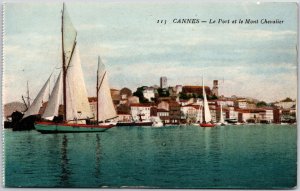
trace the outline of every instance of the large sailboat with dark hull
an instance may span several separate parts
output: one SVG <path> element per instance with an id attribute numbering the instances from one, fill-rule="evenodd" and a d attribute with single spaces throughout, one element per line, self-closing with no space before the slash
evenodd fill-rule
<path id="1" fill-rule="evenodd" d="M 57 79 L 44 112 L 42 115 L 42 121 L 36 122 L 35 127 L 36 130 L 42 133 L 78 132 L 103 132 L 115 125 L 110 123 L 104 123 L 107 119 L 116 117 L 116 113 L 112 101 L 108 84 L 106 72 L 103 64 L 99 60 L 97 74 L 97 112 L 96 121 L 94 120 L 95 116 L 93 116 L 89 102 L 83 76 L 79 54 L 79 50 L 76 38 L 77 38 L 77 33 L 68 15 L 65 4 L 63 5 L 62 16 L 62 25 L 61 29 L 62 35 L 62 69 Z M 59 117 L 59 109 L 62 105 L 62 115 Z"/>

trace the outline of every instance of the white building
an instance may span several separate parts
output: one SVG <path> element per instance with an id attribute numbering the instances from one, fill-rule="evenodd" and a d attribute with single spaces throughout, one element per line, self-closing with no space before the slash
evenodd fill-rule
<path id="1" fill-rule="evenodd" d="M 235 105 L 237 108 L 246 109 L 247 107 L 247 101 L 243 99 L 239 100 L 237 100 L 235 101 Z"/>
<path id="2" fill-rule="evenodd" d="M 142 104 L 132 104 L 130 105 L 131 109 L 131 114 L 134 121 L 140 121 L 140 117 L 141 117 L 143 121 L 149 121 L 150 119 L 150 106 Z"/>
<path id="3" fill-rule="evenodd" d="M 295 104 L 296 106 L 296 102 L 294 101 L 281 101 L 274 104 L 274 105 L 283 109 L 289 109 L 292 108 Z"/>
<path id="4" fill-rule="evenodd" d="M 181 112 L 183 115 L 180 117 L 183 119 L 187 119 L 187 121 L 192 122 L 202 121 L 201 120 L 202 112 L 202 108 L 199 109 L 199 105 L 185 105 L 180 108 Z"/>
<path id="5" fill-rule="evenodd" d="M 272 121 L 273 123 L 274 117 L 273 109 L 271 108 L 264 108 L 265 112 L 262 112 L 261 115 L 261 119 L 264 120 L 265 120 L 271 123 Z"/>
<path id="6" fill-rule="evenodd" d="M 226 115 L 226 119 L 238 119 L 238 113 L 239 112 L 235 111 L 234 107 L 230 106 L 232 107 L 228 107 L 228 110 Z"/>
<path id="7" fill-rule="evenodd" d="M 145 88 L 143 91 L 143 96 L 150 101 L 153 100 L 151 99 L 155 97 L 155 92 L 154 88 L 150 88 L 152 87 L 148 88 Z"/>

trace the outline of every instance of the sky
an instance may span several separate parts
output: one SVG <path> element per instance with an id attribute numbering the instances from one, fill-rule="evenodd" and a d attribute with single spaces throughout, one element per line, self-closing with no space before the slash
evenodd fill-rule
<path id="1" fill-rule="evenodd" d="M 76 3 L 66 3 L 67 9 L 78 34 L 77 40 L 85 82 L 89 96 L 95 96 L 97 57 L 100 56 L 106 67 L 111 88 L 119 89 L 127 87 L 135 91 L 137 87 L 144 85 L 148 86 L 159 85 L 159 78 L 165 75 L 168 79 L 168 85 L 202 85 L 202 75 L 205 80 L 205 85 L 212 87 L 212 80 L 220 80 L 220 94 L 227 96 L 235 95 L 243 97 L 251 97 L 269 102 L 283 99 L 287 97 L 296 98 L 297 94 L 297 54 L 296 50 L 297 40 L 297 5 L 293 3 L 172 3 L 160 3 L 156 2 L 148 3 Z M 62 3 L 26 3 L 6 3 L 4 18 L 4 103 L 15 101 L 21 101 L 21 96 L 26 94 L 26 82 L 29 82 L 31 99 L 33 100 L 53 70 L 52 88 L 61 64 L 61 17 Z M 195 19 L 207 21 L 222 19 L 232 21 L 236 19 L 244 19 L 258 20 L 259 24 L 212 24 L 207 23 L 187 24 L 173 23 L 173 19 Z M 274 20 L 283 20 L 283 24 L 260 24 L 261 19 Z M 156 20 L 167 20 L 167 24 L 159 24 Z"/>

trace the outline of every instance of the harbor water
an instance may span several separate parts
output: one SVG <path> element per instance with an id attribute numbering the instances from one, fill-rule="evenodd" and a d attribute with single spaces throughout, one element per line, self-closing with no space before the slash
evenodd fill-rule
<path id="1" fill-rule="evenodd" d="M 195 126 L 174 126 L 158 128 L 140 127 L 115 127 L 103 133 L 42 134 L 36 131 L 16 132 L 9 130 L 4 130 L 5 178 L 5 187 L 74 187 L 85 188 L 89 187 L 138 188 L 278 188 L 291 188 L 296 186 L 297 176 L 297 130 L 296 125 L 269 125 L 260 125 L 222 126 L 213 128 L 203 128 Z"/>

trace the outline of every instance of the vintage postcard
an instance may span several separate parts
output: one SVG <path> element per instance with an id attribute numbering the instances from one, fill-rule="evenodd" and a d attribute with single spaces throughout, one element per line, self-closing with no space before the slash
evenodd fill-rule
<path id="1" fill-rule="evenodd" d="M 297 187 L 297 85 L 298 49 L 298 3 L 289 2 L 207 3 L 135 2 L 81 2 L 23 2 L 3 4 L 3 49 L 4 53 L 2 95 L 3 99 L 4 187 L 11 188 L 172 188 L 204 189 L 208 188 L 261 189 L 289 189 Z"/>

